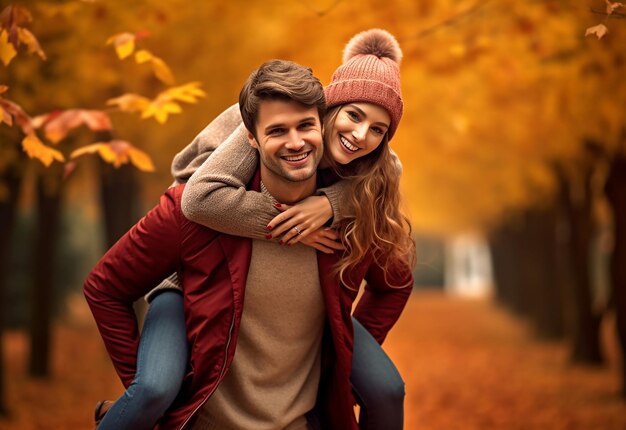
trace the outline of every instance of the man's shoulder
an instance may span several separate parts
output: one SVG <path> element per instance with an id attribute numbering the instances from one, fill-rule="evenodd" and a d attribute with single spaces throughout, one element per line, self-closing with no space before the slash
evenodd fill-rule
<path id="1" fill-rule="evenodd" d="M 220 234 L 220 233 L 207 227 L 186 218 L 182 206 L 182 197 L 187 183 L 182 183 L 171 187 L 165 192 L 161 199 L 159 206 L 171 213 L 169 215 L 176 218 L 181 227 L 183 227 L 187 230 L 199 231 L 203 231 L 208 234 Z"/>

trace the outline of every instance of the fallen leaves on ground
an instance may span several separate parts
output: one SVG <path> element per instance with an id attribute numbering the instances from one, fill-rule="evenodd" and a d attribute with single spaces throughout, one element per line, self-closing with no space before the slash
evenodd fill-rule
<path id="1" fill-rule="evenodd" d="M 626 428 L 626 402 L 619 397 L 619 377 L 614 325 L 610 317 L 604 325 L 604 337 L 609 363 L 606 367 L 569 366 L 567 344 L 560 342 L 542 342 L 533 337 L 526 325 L 488 301 L 451 298 L 439 293 L 415 291 L 403 315 L 385 343 L 385 348 L 399 369 L 406 383 L 405 430 L 490 430 L 494 429 L 603 430 L 621 430 Z M 9 332 L 4 340 L 8 369 L 8 399 L 13 415 L 11 421 L 0 420 L 0 430 L 91 429 L 93 408 L 98 399 L 114 398 L 121 393 L 121 387 L 82 297 L 76 296 L 69 303 L 70 315 L 55 327 L 53 361 L 54 374 L 48 381 L 26 378 L 28 343 L 23 332 Z"/>

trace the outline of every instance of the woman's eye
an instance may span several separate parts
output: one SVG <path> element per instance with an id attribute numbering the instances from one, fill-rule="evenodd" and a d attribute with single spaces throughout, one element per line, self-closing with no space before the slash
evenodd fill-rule
<path id="1" fill-rule="evenodd" d="M 357 113 L 352 111 L 347 111 L 347 115 L 352 119 L 355 120 L 359 120 L 359 117 Z"/>
<path id="2" fill-rule="evenodd" d="M 382 128 L 378 127 L 374 127 L 371 129 L 375 132 L 374 133 L 381 135 L 384 134 L 384 130 Z"/>

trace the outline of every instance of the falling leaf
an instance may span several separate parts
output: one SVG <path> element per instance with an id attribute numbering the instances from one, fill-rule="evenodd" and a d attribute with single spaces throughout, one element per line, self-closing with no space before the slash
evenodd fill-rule
<path id="1" fill-rule="evenodd" d="M 46 60 L 46 56 L 41 47 L 37 39 L 29 30 L 21 27 L 18 31 L 19 37 L 20 42 L 25 44 L 28 48 L 28 52 L 32 54 L 35 53 L 43 60 Z"/>
<path id="2" fill-rule="evenodd" d="M 121 111 L 126 112 L 130 112 L 143 111 L 150 105 L 150 101 L 148 98 L 135 94 L 129 93 L 118 97 L 107 100 L 106 104 L 110 106 L 117 106 Z"/>
<path id="3" fill-rule="evenodd" d="M 61 162 L 65 160 L 62 153 L 50 147 L 43 144 L 35 134 L 28 134 L 22 141 L 22 146 L 24 150 L 30 158 L 35 158 L 39 160 L 47 167 L 51 165 L 54 160 Z"/>
<path id="4" fill-rule="evenodd" d="M 603 37 L 608 33 L 608 29 L 604 24 L 600 24 L 595 26 L 587 28 L 586 31 L 585 36 L 594 35 L 596 35 L 599 41 L 602 37 Z"/>
<path id="5" fill-rule="evenodd" d="M 69 131 L 82 125 L 87 126 L 90 130 L 95 131 L 112 130 L 112 125 L 109 117 L 105 112 L 96 110 L 70 109 L 60 112 L 56 112 L 35 118 L 34 123 L 39 127 L 44 126 L 44 132 L 47 139 L 54 143 L 57 143 L 66 137 Z"/>
<path id="6" fill-rule="evenodd" d="M 9 42 L 8 37 L 8 33 L 3 29 L 0 33 L 0 58 L 6 67 L 10 63 L 12 59 L 16 56 L 17 52 L 13 44 Z"/>
<path id="7" fill-rule="evenodd" d="M 124 59 L 131 55 L 134 51 L 135 47 L 135 35 L 131 33 L 126 32 L 120 33 L 110 37 L 106 43 L 108 45 L 113 44 L 116 50 L 119 59 Z"/>
<path id="8" fill-rule="evenodd" d="M 144 152 L 136 148 L 128 142 L 123 140 L 113 140 L 109 142 L 100 142 L 88 145 L 72 152 L 69 158 L 74 159 L 83 155 L 88 154 L 98 153 L 103 160 L 117 168 L 130 162 L 140 170 L 150 172 L 155 170 L 154 165 L 150 157 Z"/>

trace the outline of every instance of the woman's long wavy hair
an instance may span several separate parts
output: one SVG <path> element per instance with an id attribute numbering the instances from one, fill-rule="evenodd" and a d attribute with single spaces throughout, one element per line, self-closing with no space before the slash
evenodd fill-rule
<path id="1" fill-rule="evenodd" d="M 388 275 L 398 270 L 406 271 L 407 266 L 412 268 L 415 262 L 415 243 L 412 238 L 410 221 L 401 209 L 400 180 L 400 168 L 391 152 L 386 134 L 377 148 L 372 152 L 345 165 L 338 164 L 327 155 L 329 151 L 325 151 L 326 161 L 342 179 L 347 179 L 351 184 L 347 215 L 341 223 L 342 239 L 346 252 L 336 268 L 344 285 L 349 285 L 344 276 L 348 270 L 355 266 L 371 253 L 376 263 L 384 270 L 385 280 L 389 282 Z M 324 121 L 324 141 L 329 142 L 333 127 L 341 106 L 336 106 L 328 111 Z M 397 288 L 402 288 L 408 285 L 391 285 Z"/>

